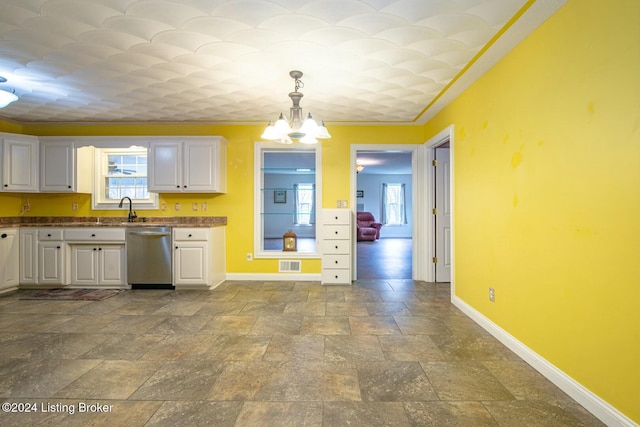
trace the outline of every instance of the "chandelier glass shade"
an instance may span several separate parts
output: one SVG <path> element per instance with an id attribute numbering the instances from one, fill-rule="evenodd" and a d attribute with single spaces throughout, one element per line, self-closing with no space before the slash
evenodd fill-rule
<path id="1" fill-rule="evenodd" d="M 272 124 L 271 121 L 261 136 L 262 139 L 269 140 L 284 144 L 292 144 L 294 139 L 304 144 L 314 144 L 318 143 L 318 139 L 332 138 L 323 122 L 319 125 L 312 117 L 310 113 L 303 119 L 303 113 L 300 105 L 300 101 L 303 96 L 299 89 L 305 86 L 300 79 L 304 73 L 294 70 L 289 73 L 291 77 L 295 80 L 294 92 L 290 92 L 289 95 L 293 105 L 290 109 L 290 114 L 288 119 L 281 113 L 277 121 Z"/>
<path id="2" fill-rule="evenodd" d="M 4 108 L 5 107 L 9 104 L 17 100 L 18 100 L 18 96 L 15 93 L 7 91 L 0 89 L 0 108 Z M 0 83 L 3 83 L 7 81 L 6 78 L 0 76 Z"/>

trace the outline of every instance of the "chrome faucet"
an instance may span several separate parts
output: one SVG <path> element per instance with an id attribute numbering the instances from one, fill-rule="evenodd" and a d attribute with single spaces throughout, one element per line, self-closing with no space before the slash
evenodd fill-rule
<path id="1" fill-rule="evenodd" d="M 122 208 L 124 200 L 126 199 L 129 201 L 129 205 L 128 222 L 133 222 L 137 217 L 136 213 L 132 210 L 132 201 L 130 197 L 125 196 L 121 199 L 119 204 L 119 208 Z"/>

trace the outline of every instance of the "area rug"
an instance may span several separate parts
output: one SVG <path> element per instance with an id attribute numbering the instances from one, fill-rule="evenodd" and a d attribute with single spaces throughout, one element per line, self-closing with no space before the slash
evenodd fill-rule
<path id="1" fill-rule="evenodd" d="M 81 300 L 98 301 L 107 299 L 116 295 L 124 290 L 112 289 L 48 289 L 50 290 L 35 291 L 31 293 L 26 293 L 19 298 L 22 300 Z"/>

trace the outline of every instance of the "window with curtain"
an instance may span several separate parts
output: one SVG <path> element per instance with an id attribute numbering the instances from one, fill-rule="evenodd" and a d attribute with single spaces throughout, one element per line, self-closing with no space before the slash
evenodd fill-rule
<path id="1" fill-rule="evenodd" d="M 406 216 L 405 193 L 405 184 L 389 183 L 383 183 L 382 200 L 382 223 L 386 225 L 403 225 L 407 224 Z"/>
<path id="2" fill-rule="evenodd" d="M 311 225 L 314 221 L 313 215 L 314 209 L 314 200 L 315 196 L 314 191 L 314 185 L 309 183 L 301 183 L 297 184 L 294 184 L 294 196 L 295 224 L 300 225 Z"/>

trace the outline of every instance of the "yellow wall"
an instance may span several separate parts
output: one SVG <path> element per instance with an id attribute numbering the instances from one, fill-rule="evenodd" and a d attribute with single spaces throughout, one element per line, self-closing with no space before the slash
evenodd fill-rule
<path id="1" fill-rule="evenodd" d="M 98 125 L 30 125 L 26 124 L 22 133 L 41 136 L 75 135 L 82 136 L 111 135 L 222 135 L 228 140 L 227 153 L 227 175 L 228 185 L 227 194 L 203 195 L 161 194 L 159 199 L 167 204 L 167 211 L 140 211 L 138 216 L 181 216 L 198 215 L 227 216 L 227 273 L 274 273 L 278 271 L 277 259 L 255 259 L 251 262 L 246 261 L 246 254 L 253 252 L 254 142 L 259 141 L 264 125 L 249 126 L 245 125 L 214 126 L 202 124 L 132 125 L 120 124 Z M 335 207 L 338 199 L 349 199 L 350 144 L 418 144 L 423 142 L 423 128 L 419 126 L 399 127 L 330 126 L 332 139 L 322 141 L 323 171 L 323 208 Z M 0 216 L 17 216 L 27 197 L 32 207 L 26 216 L 125 216 L 123 211 L 91 211 L 91 197 L 84 194 L 33 194 L 11 195 L 0 193 Z M 302 273 L 320 273 L 320 260 L 302 260 Z M 207 202 L 207 212 L 192 212 L 191 204 Z M 181 204 L 181 211 L 175 211 L 174 206 L 177 201 Z M 77 211 L 71 210 L 74 202 L 79 206 Z"/>
<path id="2" fill-rule="evenodd" d="M 640 262 L 640 3 L 635 0 L 604 2 L 597 0 L 571 0 L 559 11 L 426 126 L 426 135 L 430 137 L 453 122 L 455 126 L 455 294 L 590 390 L 636 421 L 640 423 Z M 496 303 L 488 301 L 488 287 L 495 287 Z"/>

